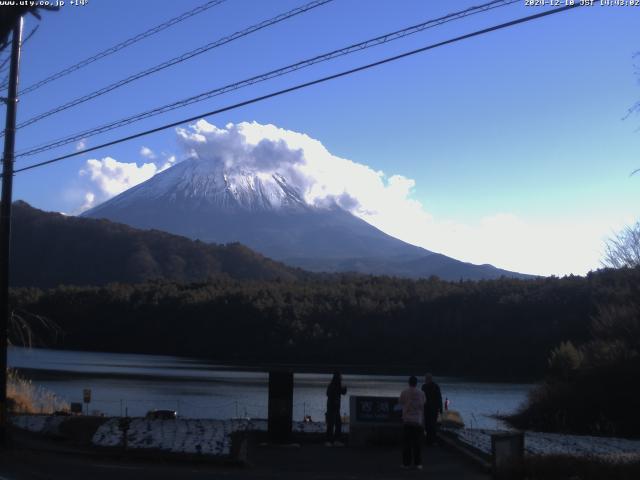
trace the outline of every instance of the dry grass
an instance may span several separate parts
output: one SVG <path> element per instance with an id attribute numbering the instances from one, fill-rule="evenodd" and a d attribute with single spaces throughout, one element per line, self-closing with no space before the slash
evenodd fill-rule
<path id="1" fill-rule="evenodd" d="M 69 410 L 69 406 L 67 402 L 57 397 L 55 393 L 45 388 L 35 385 L 29 380 L 22 377 L 14 370 L 8 369 L 7 392 L 9 411 L 15 413 L 42 413 L 51 414 L 57 411 Z"/>

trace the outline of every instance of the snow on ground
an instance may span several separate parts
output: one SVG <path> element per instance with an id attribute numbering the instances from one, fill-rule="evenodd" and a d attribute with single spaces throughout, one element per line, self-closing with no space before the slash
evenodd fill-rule
<path id="1" fill-rule="evenodd" d="M 238 419 L 224 420 L 202 419 L 182 419 L 168 420 L 136 418 L 131 419 L 127 433 L 127 448 L 134 449 L 154 449 L 178 453 L 186 453 L 219 456 L 228 456 L 231 451 L 231 434 L 240 431 L 267 431 L 267 420 L 261 419 Z M 92 440 L 93 445 L 107 447 L 122 446 L 124 442 L 123 433 L 120 427 L 122 419 L 112 418 L 99 427 Z M 322 433 L 327 429 L 323 422 L 293 422 L 293 431 L 297 433 Z"/>
<path id="2" fill-rule="evenodd" d="M 95 445 L 105 447 L 114 447 L 122 445 L 122 432 L 120 426 L 120 418 L 111 418 L 100 426 L 96 431 L 92 439 L 92 443 Z"/>
<path id="3" fill-rule="evenodd" d="M 172 452 L 189 453 L 195 453 L 207 455 L 230 455 L 230 435 L 234 426 L 225 421 L 217 420 L 198 420 L 194 419 L 180 420 L 169 420 L 133 419 L 130 424 L 127 434 L 127 447 L 133 449 L 158 449 Z"/>
<path id="4" fill-rule="evenodd" d="M 126 438 L 126 444 L 128 449 L 148 449 L 161 450 L 176 453 L 185 453 L 218 456 L 226 456 L 230 454 L 231 448 L 231 434 L 238 431 L 263 430 L 262 425 L 257 421 L 246 420 L 180 419 L 170 420 L 135 418 L 130 420 Z M 124 445 L 124 433 L 121 428 L 121 418 L 112 418 L 99 427 L 92 440 L 93 445 L 107 447 L 120 446 Z M 265 420 L 263 428 L 267 429 Z"/>
<path id="5" fill-rule="evenodd" d="M 248 431 L 266 431 L 268 426 L 267 419 L 233 419 L 225 420 L 180 418 L 172 420 L 137 418 L 126 419 L 129 424 L 126 434 L 126 444 L 128 449 L 151 449 L 179 453 L 199 454 L 217 456 L 228 456 L 231 452 L 231 436 L 233 432 Z M 49 434 L 59 433 L 59 425 L 70 417 L 37 415 L 17 415 L 11 417 L 12 423 L 20 428 L 34 432 Z M 110 418 L 98 427 L 92 439 L 93 445 L 103 447 L 122 447 L 124 443 L 123 418 Z M 323 433 L 326 429 L 325 422 L 307 422 L 295 421 L 292 426 L 293 433 Z M 348 431 L 348 425 L 343 429 Z"/>
<path id="6" fill-rule="evenodd" d="M 36 415 L 18 415 L 14 416 L 10 416 L 10 422 L 17 427 L 26 430 L 33 432 L 49 434 L 58 434 L 60 424 L 68 417 L 60 416 Z"/>
<path id="7" fill-rule="evenodd" d="M 582 457 L 596 457 L 615 462 L 640 461 L 640 440 L 634 440 L 610 437 L 602 437 L 571 435 L 526 431 L 524 443 L 526 455 L 566 455 Z M 450 430 L 456 434 L 459 440 L 487 454 L 491 455 L 491 434 L 499 432 L 494 430 L 470 429 Z"/>
<path id="8" fill-rule="evenodd" d="M 178 453 L 186 453 L 219 456 L 228 456 L 231 451 L 231 433 L 243 431 L 266 431 L 268 426 L 267 419 L 234 419 L 224 420 L 180 418 L 173 420 L 130 418 L 127 433 L 127 448 L 136 449 L 152 449 Z M 529 455 L 551 455 L 555 454 L 585 457 L 596 457 L 615 462 L 640 461 L 640 440 L 634 440 L 618 438 L 569 435 L 526 431 L 525 436 L 525 452 Z M 13 424 L 18 427 L 29 431 L 47 434 L 59 434 L 59 425 L 70 417 L 59 416 L 32 415 L 18 415 L 10 417 Z M 110 418 L 98 428 L 93 437 L 92 442 L 95 446 L 108 447 L 124 446 L 124 433 L 121 428 L 124 418 Z M 448 431 L 456 435 L 459 440 L 489 455 L 491 454 L 491 434 L 500 431 L 479 429 L 452 429 Z M 326 429 L 325 422 L 307 422 L 295 421 L 291 427 L 295 433 L 323 433 Z M 348 432 L 348 424 L 344 424 L 343 429 Z"/>
<path id="9" fill-rule="evenodd" d="M 225 455 L 229 452 L 231 433 L 239 431 L 267 431 L 268 423 L 266 419 L 248 419 L 243 418 L 224 420 L 179 418 L 175 420 L 168 420 L 137 418 L 131 418 L 127 436 L 127 444 L 129 448 L 140 448 L 159 449 L 168 451 Z M 70 417 L 60 416 L 33 415 L 16 415 L 10 417 L 13 424 L 19 428 L 33 432 L 49 434 L 59 434 L 59 425 Z M 98 428 L 93 437 L 93 443 L 98 446 L 111 447 L 123 445 L 122 419 L 114 417 L 109 419 Z M 322 433 L 326 431 L 325 422 L 310 422 L 294 421 L 292 426 L 293 433 Z M 348 425 L 343 425 L 343 431 L 348 432 Z"/>

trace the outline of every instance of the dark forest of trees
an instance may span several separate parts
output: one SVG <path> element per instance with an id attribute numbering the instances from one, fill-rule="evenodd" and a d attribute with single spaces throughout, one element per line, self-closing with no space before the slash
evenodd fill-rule
<path id="1" fill-rule="evenodd" d="M 50 290 L 14 289 L 11 300 L 20 315 L 40 314 L 59 325 L 58 336 L 35 326 L 36 338 L 47 339 L 46 347 L 182 355 L 201 357 L 227 362 L 258 363 L 264 362 L 402 365 L 422 366 L 439 374 L 472 375 L 499 379 L 520 378 L 541 378 L 545 373 L 550 352 L 563 342 L 585 343 L 592 338 L 592 320 L 606 304 L 624 304 L 628 298 L 639 295 L 640 269 L 602 270 L 587 276 L 527 280 L 505 279 L 475 282 L 446 282 L 434 278 L 416 281 L 384 277 L 338 275 L 322 279 L 259 281 L 214 280 L 209 282 L 185 284 L 154 282 L 135 284 L 113 284 L 102 287 L 59 287 Z"/>
<path id="2" fill-rule="evenodd" d="M 510 419 L 514 426 L 525 429 L 599 435 L 630 436 L 636 437 L 640 435 L 640 415 L 638 411 L 638 400 L 640 396 L 640 296 L 640 285 L 635 276 L 640 266 L 633 270 L 623 269 L 610 273 L 630 281 L 611 284 L 608 288 L 610 292 L 597 304 L 597 311 L 591 317 L 588 337 L 585 342 L 577 339 L 559 344 L 549 355 L 548 366 L 544 382 L 531 393 L 528 404 Z"/>

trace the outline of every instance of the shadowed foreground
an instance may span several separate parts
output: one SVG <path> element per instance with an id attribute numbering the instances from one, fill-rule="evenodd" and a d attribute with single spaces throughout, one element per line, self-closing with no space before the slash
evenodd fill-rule
<path id="1" fill-rule="evenodd" d="M 119 479 L 193 479 L 232 478 L 237 479 L 270 478 L 297 479 L 303 478 L 322 479 L 388 479 L 413 477 L 417 478 L 485 480 L 489 478 L 456 452 L 438 447 L 424 448 L 424 471 L 406 471 L 400 469 L 400 448 L 386 447 L 356 448 L 327 448 L 318 443 L 304 444 L 299 447 L 283 447 L 255 446 L 250 449 L 251 466 L 233 466 L 169 461 L 159 456 L 141 460 L 132 460 L 116 455 L 105 456 L 94 449 L 73 448 L 29 435 L 19 434 L 14 437 L 14 448 L 0 453 L 0 476 L 7 480 L 55 479 L 84 480 Z"/>

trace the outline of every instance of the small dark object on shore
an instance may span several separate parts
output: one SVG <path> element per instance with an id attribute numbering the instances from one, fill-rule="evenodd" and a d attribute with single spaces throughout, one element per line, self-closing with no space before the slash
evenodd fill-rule
<path id="1" fill-rule="evenodd" d="M 173 420 L 177 419 L 178 415 L 176 411 L 172 410 L 164 409 L 159 409 L 155 410 L 147 411 L 146 418 L 149 419 L 154 419 Z"/>

